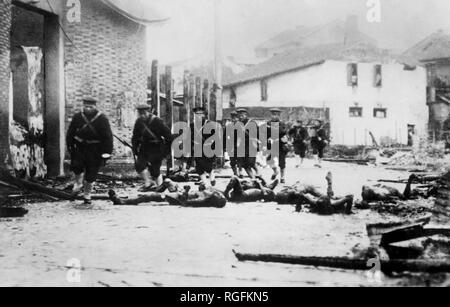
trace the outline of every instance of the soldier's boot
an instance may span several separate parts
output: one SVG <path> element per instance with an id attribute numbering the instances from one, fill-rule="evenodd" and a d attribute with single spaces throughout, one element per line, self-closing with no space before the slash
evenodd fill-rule
<path id="1" fill-rule="evenodd" d="M 178 187 L 172 180 L 168 179 L 166 179 L 161 185 L 154 190 L 154 192 L 159 193 L 164 193 L 165 191 L 169 191 L 170 193 L 174 193 L 178 192 Z"/>
<path id="2" fill-rule="evenodd" d="M 72 192 L 72 196 L 76 197 L 77 196 L 81 194 L 83 188 L 84 178 L 84 174 L 78 174 L 80 175 L 75 175 L 75 179 L 74 186 Z"/>
<path id="3" fill-rule="evenodd" d="M 84 186 L 84 194 L 83 196 L 84 200 L 84 204 L 86 205 L 90 205 L 92 204 L 92 200 L 91 196 L 93 188 L 93 183 L 85 181 Z"/>
<path id="4" fill-rule="evenodd" d="M 281 181 L 280 179 L 281 184 L 285 184 L 286 183 L 285 174 L 285 169 L 281 169 Z"/>
<path id="5" fill-rule="evenodd" d="M 150 174 L 148 170 L 144 170 L 140 175 L 145 184 L 143 186 L 140 190 L 139 188 L 139 192 L 149 192 L 155 185 L 155 183 L 151 181 Z"/>

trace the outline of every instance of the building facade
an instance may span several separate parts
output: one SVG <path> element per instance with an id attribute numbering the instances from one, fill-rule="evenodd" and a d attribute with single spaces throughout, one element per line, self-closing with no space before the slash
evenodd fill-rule
<path id="1" fill-rule="evenodd" d="M 292 109 L 304 110 L 309 113 L 313 110 L 329 110 L 329 118 L 320 118 L 330 122 L 331 144 L 352 146 L 361 145 L 372 145 L 372 135 L 378 144 L 408 144 L 410 140 L 409 132 L 413 131 L 419 135 L 425 134 L 427 129 L 428 115 L 426 100 L 426 70 L 421 67 L 409 67 L 394 61 L 363 61 L 354 56 L 340 59 L 333 59 L 331 54 L 328 61 L 325 57 L 314 57 L 308 61 L 302 60 L 300 64 L 288 66 L 284 57 L 284 65 L 280 66 L 272 60 L 271 65 L 266 65 L 246 74 L 237 78 L 224 87 L 224 102 L 228 102 L 228 107 L 262 107 L 266 108 L 277 107 Z M 309 116 L 299 115 L 301 119 L 312 119 L 318 115 Z M 297 120 L 291 116 L 283 116 L 289 120 Z"/>
<path id="2" fill-rule="evenodd" d="M 11 136 L 14 125 L 18 124 L 34 137 L 33 144 L 20 145 L 24 150 L 28 147 L 25 158 L 33 161 L 41 158 L 45 173 L 52 175 L 62 174 L 65 155 L 65 132 L 73 114 L 79 109 L 85 96 L 91 96 L 99 100 L 99 109 L 110 117 L 114 132 L 128 138 L 134 118 L 134 105 L 145 102 L 147 84 L 145 55 L 146 41 L 146 24 L 154 22 L 161 22 L 165 19 L 159 16 L 154 11 L 141 9 L 145 13 L 139 13 L 139 0 L 132 1 L 126 6 L 132 10 L 126 12 L 120 1 L 92 0 L 55 0 L 30 2 L 5 0 L 0 3 L 0 104 L 0 132 L 4 137 L 0 138 L 0 163 L 11 162 L 15 155 L 25 154 L 21 150 L 11 154 Z M 118 145 L 116 155 L 126 155 L 126 149 Z M 39 129 L 33 129 L 35 122 L 41 123 Z M 36 152 L 41 152 L 42 158 L 36 156 Z"/>

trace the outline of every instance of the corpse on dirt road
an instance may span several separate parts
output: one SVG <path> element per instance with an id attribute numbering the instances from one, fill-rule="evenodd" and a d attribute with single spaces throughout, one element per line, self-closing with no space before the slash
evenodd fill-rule
<path id="1" fill-rule="evenodd" d="M 227 202 L 224 194 L 212 187 L 208 187 L 201 183 L 198 191 L 191 191 L 190 186 L 184 186 L 182 189 L 176 184 L 167 178 L 160 187 L 154 192 L 146 193 L 143 195 L 136 198 L 126 199 L 121 199 L 114 190 L 110 190 L 108 194 L 114 205 L 119 206 L 135 206 L 146 203 L 169 203 L 169 205 L 184 207 L 199 208 L 224 208 Z"/>
<path id="2" fill-rule="evenodd" d="M 348 195 L 344 197 L 335 197 L 333 191 L 332 182 L 333 178 L 331 173 L 328 173 L 326 177 L 327 185 L 327 195 L 324 194 L 314 187 L 310 185 L 305 185 L 298 183 L 291 187 L 285 187 L 281 192 L 276 193 L 275 200 L 279 205 L 296 205 L 296 211 L 301 211 L 303 205 L 310 205 L 311 212 L 323 215 L 328 215 L 340 213 L 351 214 L 354 200 L 354 195 Z"/>

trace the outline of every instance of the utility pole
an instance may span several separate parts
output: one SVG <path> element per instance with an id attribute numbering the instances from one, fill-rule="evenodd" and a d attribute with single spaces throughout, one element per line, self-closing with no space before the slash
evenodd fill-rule
<path id="1" fill-rule="evenodd" d="M 217 113 L 216 120 L 220 122 L 223 118 L 223 109 L 222 90 L 223 82 L 222 77 L 223 71 L 222 64 L 222 54 L 221 27 L 220 20 L 221 4 L 221 0 L 214 0 L 214 24 L 215 34 L 214 36 L 215 44 L 214 78 L 214 84 L 217 86 L 213 86 L 213 91 L 215 91 L 216 103 L 216 115 Z"/>

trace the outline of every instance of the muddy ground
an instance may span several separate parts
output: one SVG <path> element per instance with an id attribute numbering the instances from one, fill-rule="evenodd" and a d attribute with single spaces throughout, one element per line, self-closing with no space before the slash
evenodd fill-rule
<path id="1" fill-rule="evenodd" d="M 95 202 L 94 210 L 79 210 L 75 203 L 66 202 L 26 204 L 29 214 L 22 219 L 0 219 L 0 286 L 248 286 L 421 286 L 450 285 L 449 275 L 422 275 L 382 276 L 381 283 L 367 277 L 368 272 L 337 270 L 279 264 L 257 263 L 239 263 L 232 252 L 284 254 L 303 256 L 354 256 L 367 250 L 371 244 L 366 229 L 366 224 L 400 220 L 401 217 L 369 210 L 356 210 L 352 216 L 337 215 L 329 217 L 318 216 L 305 211 L 297 214 L 292 206 L 280 206 L 270 203 L 229 204 L 223 209 L 192 209 L 164 206 L 115 207 L 107 201 Z M 302 169 L 296 169 L 294 160 L 288 160 L 287 184 L 293 184 L 299 180 L 313 184 L 325 190 L 325 176 L 328 171 L 332 171 L 335 179 L 335 191 L 337 195 L 355 194 L 359 198 L 362 184 L 374 184 L 377 179 L 403 179 L 408 177 L 409 173 L 368 166 L 326 163 L 323 169 L 313 168 L 313 161 L 307 161 Z M 122 189 L 117 191 L 123 195 L 134 195 L 135 188 Z M 224 189 L 226 179 L 220 179 L 218 187 Z M 80 276 L 77 270 L 78 260 L 81 265 Z M 221 174 L 231 174 L 231 170 L 223 170 Z M 270 170 L 265 170 L 266 177 L 270 177 Z"/>

